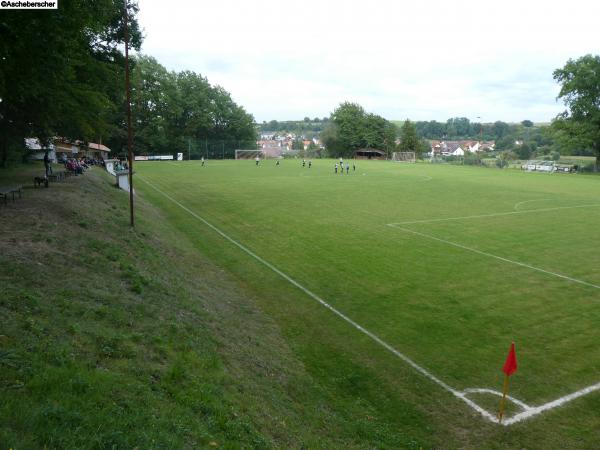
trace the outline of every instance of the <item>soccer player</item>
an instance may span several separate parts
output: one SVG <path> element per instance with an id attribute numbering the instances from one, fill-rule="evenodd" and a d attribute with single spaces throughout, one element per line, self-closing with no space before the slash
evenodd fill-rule
<path id="1" fill-rule="evenodd" d="M 258 157 L 257 155 L 255 159 L 256 163 L 256 166 L 258 166 L 260 161 L 259 155 Z"/>
<path id="2" fill-rule="evenodd" d="M 280 161 L 278 159 L 276 162 L 276 166 L 279 166 L 280 165 Z"/>
<path id="3" fill-rule="evenodd" d="M 346 167 L 346 174 L 350 173 L 349 172 L 349 165 L 347 162 Z"/>
<path id="4" fill-rule="evenodd" d="M 308 166 L 310 170 L 312 163 L 312 162 L 310 159 L 308 162 Z"/>
<path id="5" fill-rule="evenodd" d="M 304 158 L 302 162 L 302 167 L 305 167 L 306 163 L 306 161 Z"/>
<path id="6" fill-rule="evenodd" d="M 201 158 L 201 166 L 203 167 L 205 165 L 205 161 L 203 155 Z"/>
<path id="7" fill-rule="evenodd" d="M 353 163 L 353 171 L 357 170 L 356 169 L 356 165 L 354 161 Z"/>
<path id="8" fill-rule="evenodd" d="M 339 164 L 335 163 L 335 174 L 339 173 L 338 172 L 338 165 Z"/>

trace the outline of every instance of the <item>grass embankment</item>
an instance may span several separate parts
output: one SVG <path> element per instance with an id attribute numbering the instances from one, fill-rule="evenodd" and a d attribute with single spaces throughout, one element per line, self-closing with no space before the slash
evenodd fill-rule
<path id="1" fill-rule="evenodd" d="M 141 200 L 137 202 L 136 231 L 129 229 L 128 196 L 110 185 L 111 179 L 98 169 L 42 190 L 27 189 L 22 200 L 0 209 L 0 398 L 0 449 L 55 448 L 101 448 L 294 447 L 345 447 L 378 446 L 419 447 L 413 439 L 374 420 L 356 399 L 339 399 L 316 383 L 291 351 L 271 320 L 257 309 L 255 300 L 238 282 L 199 253 L 186 236 L 171 227 L 158 210 Z M 20 178 L 25 185 L 38 167 L 2 173 L 2 184 L 11 184 Z"/>

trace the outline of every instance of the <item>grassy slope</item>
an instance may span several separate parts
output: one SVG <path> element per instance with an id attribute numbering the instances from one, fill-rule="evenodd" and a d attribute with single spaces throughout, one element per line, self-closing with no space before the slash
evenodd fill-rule
<path id="1" fill-rule="evenodd" d="M 273 321 L 256 307 L 256 301 L 243 285 L 197 252 L 194 241 L 173 228 L 160 212 L 142 201 L 138 202 L 136 231 L 129 230 L 126 194 L 111 187 L 107 175 L 95 171 L 44 190 L 27 190 L 23 200 L 0 210 L 0 315 L 2 319 L 0 338 L 0 448 L 195 448 L 199 446 L 252 447 L 353 447 L 376 446 L 417 447 L 413 433 L 389 428 L 389 423 L 370 417 L 371 412 L 356 397 L 336 398 L 336 392 L 318 384 L 292 352 Z M 19 173 L 3 173 L 3 182 L 19 178 Z M 428 432 L 417 432 L 425 442 Z"/>
<path id="2" fill-rule="evenodd" d="M 506 350 L 506 340 L 515 337 L 526 344 L 520 381 L 513 388 L 518 396 L 537 404 L 597 381 L 599 372 L 593 344 L 597 336 L 596 289 L 567 285 L 541 274 L 506 265 L 431 242 L 417 240 L 388 227 L 384 223 L 430 217 L 455 216 L 513 210 L 519 202 L 552 197 L 553 206 L 593 203 L 599 191 L 595 177 L 555 177 L 467 168 L 417 167 L 377 166 L 377 182 L 370 178 L 369 164 L 362 163 L 366 176 L 332 178 L 330 163 L 317 164 L 310 176 L 285 162 L 278 173 L 257 171 L 250 162 L 245 169 L 233 164 L 214 163 L 207 172 L 194 165 L 139 166 L 142 173 L 192 208 L 355 318 L 458 387 L 482 386 L 497 387 L 502 383 L 497 369 Z M 192 236 L 195 245 L 241 278 L 260 295 L 260 305 L 275 318 L 312 375 L 341 395 L 357 396 L 395 428 L 417 437 L 427 430 L 421 442 L 444 446 L 555 446 L 562 442 L 584 447 L 598 440 L 593 411 L 599 406 L 597 394 L 504 432 L 474 419 L 471 412 L 362 337 L 254 261 L 234 247 L 222 245 L 222 239 L 153 190 L 143 185 L 144 195 L 163 208 L 171 221 Z M 548 219 L 532 214 L 527 224 L 520 220 L 485 224 L 475 231 L 485 234 L 475 243 L 485 251 L 506 251 L 508 257 L 521 248 L 529 248 L 528 258 L 549 250 L 543 245 L 548 222 L 561 231 L 558 238 L 549 235 L 550 251 L 540 262 L 566 272 L 583 267 L 579 275 L 594 282 L 597 256 L 585 250 L 594 245 L 590 217 L 597 217 L 597 210 L 571 210 L 566 214 L 549 213 Z M 448 237 L 467 244 L 473 230 L 455 230 L 428 224 L 422 231 L 431 233 L 451 231 Z M 577 264 L 569 250 L 581 251 L 584 264 Z M 572 222 L 588 224 L 569 237 Z M 556 370 L 552 355 L 566 362 Z M 480 401 L 494 410 L 495 398 Z M 458 257 L 465 259 L 463 264 L 455 264 Z M 486 248 L 501 242 L 501 248 Z M 392 195 L 380 195 L 388 188 Z"/>

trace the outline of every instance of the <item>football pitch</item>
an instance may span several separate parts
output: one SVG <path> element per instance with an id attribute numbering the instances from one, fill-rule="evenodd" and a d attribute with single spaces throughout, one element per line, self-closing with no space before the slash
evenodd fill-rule
<path id="1" fill-rule="evenodd" d="M 262 161 L 258 168 L 253 161 L 234 161 L 210 161 L 202 168 L 199 162 L 148 162 L 136 164 L 136 188 L 144 198 L 160 206 L 166 217 L 199 242 L 199 246 L 257 294 L 273 299 L 264 306 L 281 324 L 290 318 L 298 323 L 286 329 L 291 340 L 298 339 L 306 347 L 322 333 L 328 342 L 357 340 L 356 351 L 370 347 L 369 360 L 394 354 L 396 364 L 420 374 L 432 387 L 450 392 L 458 404 L 474 409 L 484 421 L 495 422 L 503 376 L 501 368 L 511 342 L 515 341 L 519 368 L 511 378 L 509 406 L 504 425 L 533 420 L 551 410 L 557 411 L 586 397 L 600 397 L 600 233 L 600 184 L 597 177 L 565 174 L 543 174 L 469 167 L 361 161 L 347 174 L 334 174 L 334 160 L 316 160 L 310 169 L 297 160 Z M 300 332 L 300 323 L 324 330 Z"/>

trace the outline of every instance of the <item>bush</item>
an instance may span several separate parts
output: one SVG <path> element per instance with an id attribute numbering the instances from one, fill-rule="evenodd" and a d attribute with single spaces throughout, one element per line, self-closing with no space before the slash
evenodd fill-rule
<path id="1" fill-rule="evenodd" d="M 579 166 L 575 166 L 579 172 L 596 172 L 596 167 L 594 162 L 590 162 L 588 163 L 580 164 Z"/>
<path id="2" fill-rule="evenodd" d="M 505 168 L 507 165 L 508 167 L 508 161 L 505 159 L 497 158 L 496 161 L 496 166 L 499 168 Z"/>
<path id="3" fill-rule="evenodd" d="M 466 165 L 481 165 L 481 161 L 478 156 L 479 155 L 471 154 L 466 154 L 464 158 L 463 163 Z"/>

